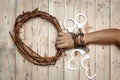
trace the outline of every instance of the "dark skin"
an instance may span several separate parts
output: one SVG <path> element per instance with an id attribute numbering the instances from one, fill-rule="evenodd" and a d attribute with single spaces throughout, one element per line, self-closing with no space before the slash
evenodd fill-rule
<path id="1" fill-rule="evenodd" d="M 89 33 L 84 34 L 84 38 L 85 44 L 100 44 L 104 45 L 109 44 L 114 44 L 118 46 L 120 49 L 120 29 L 104 29 L 106 30 L 101 30 Z M 73 41 L 72 37 L 70 33 L 60 32 L 58 35 L 58 36 L 56 40 L 56 46 L 57 48 L 70 49 L 75 47 L 74 43 L 74 39 Z M 80 41 L 80 36 L 78 37 L 79 41 L 78 40 L 79 44 L 81 44 Z"/>

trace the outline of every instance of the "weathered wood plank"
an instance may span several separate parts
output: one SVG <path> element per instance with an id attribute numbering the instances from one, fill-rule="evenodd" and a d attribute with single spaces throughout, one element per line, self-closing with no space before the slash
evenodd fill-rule
<path id="1" fill-rule="evenodd" d="M 87 0 L 86 5 L 87 3 L 87 10 L 86 14 L 87 12 L 88 23 L 88 27 L 89 31 L 87 32 L 91 32 L 95 31 L 96 27 L 95 28 L 96 24 L 95 18 L 96 20 L 95 15 L 96 15 L 95 12 L 95 0 Z M 89 62 L 89 72 L 88 72 L 91 77 L 92 75 L 96 74 L 96 50 L 95 45 L 90 44 L 89 46 L 88 44 L 89 50 L 90 48 L 89 56 L 90 54 L 90 59 L 88 60 Z M 95 80 L 96 77 L 92 79 L 93 80 Z M 90 29 L 89 30 L 89 28 L 90 28 Z"/>
<path id="2" fill-rule="evenodd" d="M 56 18 L 63 29 L 64 12 L 64 0 L 49 0 L 49 13 L 55 17 L 56 17 Z M 56 65 L 49 66 L 49 80 L 63 80 L 63 57 L 59 57 L 61 58 L 58 60 L 57 59 Z M 49 56 L 54 56 L 56 54 L 56 50 L 55 45 L 57 34 L 58 34 L 56 28 L 51 24 L 49 24 Z"/>
<path id="3" fill-rule="evenodd" d="M 111 80 L 120 80 L 120 49 L 119 49 L 114 45 L 112 45 L 111 48 L 111 66 L 110 64 L 111 68 L 111 72 L 110 76 Z M 120 7 L 119 9 L 120 4 L 120 0 L 111 0 L 111 28 L 116 28 L 120 29 Z"/>
<path id="4" fill-rule="evenodd" d="M 5 0 L 1 0 L 0 3 L 1 3 L 0 6 L 1 13 L 0 14 L 0 80 L 15 80 L 15 54 L 14 45 L 12 40 L 9 34 L 9 31 L 12 31 L 14 23 L 15 17 L 15 0 L 11 1 L 7 0 L 3 1 Z"/>
<path id="5" fill-rule="evenodd" d="M 64 52 L 65 56 L 60 58 L 57 62 L 55 66 L 37 66 L 31 63 L 26 60 L 20 55 L 11 38 L 8 31 L 12 31 L 15 20 L 15 16 L 16 17 L 23 12 L 21 11 L 27 11 L 32 10 L 38 7 L 39 9 L 43 11 L 48 12 L 57 18 L 63 30 L 64 30 L 63 22 L 65 18 L 73 17 L 80 12 L 85 13 L 83 14 L 87 15 L 88 20 L 88 24 L 93 28 L 88 32 L 109 28 L 120 28 L 120 10 L 119 6 L 120 4 L 120 0 L 11 0 L 13 1 L 5 0 L 1 0 L 0 3 L 0 10 L 2 11 L 0 14 L 0 80 L 86 80 L 86 75 L 85 77 L 84 70 L 80 67 L 79 61 L 82 57 L 78 55 L 74 57 L 76 62 L 73 62 L 72 66 L 79 68 L 76 71 L 68 70 L 67 66 L 67 62 L 70 58 L 70 54 L 71 50 L 67 51 Z M 120 49 L 119 49 L 114 45 L 111 46 L 111 49 L 109 46 L 97 45 L 89 45 L 90 50 L 89 54 L 90 56 L 89 65 L 90 71 L 89 69 L 89 74 L 92 75 L 97 72 L 97 74 L 96 78 L 91 80 L 119 80 L 120 78 Z M 51 56 L 55 55 L 56 51 L 54 44 L 57 36 L 57 32 L 53 25 L 52 25 L 48 22 L 46 20 L 35 18 L 37 19 L 31 20 L 25 24 L 20 32 L 21 32 L 21 37 L 24 42 L 35 51 L 39 54 L 43 56 Z M 88 62 L 84 64 L 88 65 Z M 110 2 L 111 4 L 111 10 L 110 7 Z"/>
<path id="6" fill-rule="evenodd" d="M 109 58 L 110 54 L 110 48 L 107 44 L 107 46 L 103 45 L 97 45 L 96 48 L 96 72 L 97 74 L 96 79 L 98 80 L 102 80 L 100 79 L 105 80 L 110 80 L 109 76 L 110 70 L 110 65 L 109 67 L 110 60 L 110 56 Z M 110 7 L 109 0 L 96 0 L 96 30 L 107 29 L 105 28 L 110 28 L 109 21 L 109 16 L 110 18 L 109 11 Z"/>
<path id="7" fill-rule="evenodd" d="M 88 0 L 80 0 L 80 12 L 87 16 L 87 3 L 86 5 L 87 1 Z M 86 80 L 87 78 L 85 74 L 85 71 L 81 66 L 80 71 L 80 80 Z M 84 65 L 88 66 L 88 59 L 87 62 L 84 62 Z M 83 29 L 85 29 L 85 26 L 82 30 L 85 34 L 87 32 Z M 84 57 L 80 56 L 80 60 Z M 82 18 L 81 21 L 83 21 Z"/>
<path id="8" fill-rule="evenodd" d="M 16 50 L 16 80 L 31 80 L 31 63 L 29 62 L 20 55 L 17 49 Z M 21 37 L 25 44 L 27 44 L 29 47 L 31 44 L 31 22 L 33 21 L 29 21 L 23 25 L 23 27 L 20 32 Z M 27 12 L 25 11 L 31 11 L 32 9 L 32 2 L 28 0 L 17 0 L 16 3 L 16 17 L 21 14 L 22 14 L 23 11 Z"/>
<path id="9" fill-rule="evenodd" d="M 47 56 L 49 55 L 48 51 L 49 53 L 49 46 L 48 48 L 49 44 L 49 40 L 48 42 L 49 36 L 49 32 L 48 32 L 49 30 L 48 21 L 45 20 L 40 18 L 36 18 L 33 20 L 32 31 L 32 38 L 33 36 L 32 41 L 32 46 L 33 50 L 35 50 L 39 55 L 43 56 Z M 32 80 L 48 80 L 48 76 L 49 78 L 48 74 L 49 70 L 48 72 L 48 66 L 40 66 L 32 64 Z M 37 8 L 41 11 L 49 12 L 48 11 L 49 7 L 48 4 L 48 0 L 33 0 L 33 9 Z"/>
<path id="10" fill-rule="evenodd" d="M 65 55 L 66 55 L 64 58 L 64 80 L 79 80 L 80 73 L 79 70 L 80 66 L 79 68 L 80 65 L 79 64 L 80 54 L 78 53 L 74 56 L 75 60 L 71 62 L 70 66 L 72 67 L 76 67 L 78 69 L 74 70 L 69 70 L 68 67 L 68 63 L 67 65 L 68 60 L 72 57 L 70 55 L 72 50 L 74 49 L 69 50 L 65 51 Z M 80 1 L 78 0 L 65 0 L 65 18 L 64 19 L 70 18 L 74 18 L 79 12 L 80 8 L 79 9 L 80 5 Z M 68 22 L 68 24 L 65 24 L 69 27 L 71 27 L 72 24 Z M 74 32 L 78 31 L 77 30 L 77 28 L 76 28 Z"/>

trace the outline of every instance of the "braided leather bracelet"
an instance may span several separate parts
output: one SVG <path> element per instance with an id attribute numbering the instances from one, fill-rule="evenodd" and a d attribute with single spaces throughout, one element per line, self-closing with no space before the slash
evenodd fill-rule
<path id="1" fill-rule="evenodd" d="M 58 49 L 56 54 L 54 55 L 56 56 L 48 57 L 43 57 L 39 55 L 31 49 L 21 40 L 19 32 L 20 28 L 22 28 L 22 25 L 27 21 L 32 18 L 39 17 L 46 20 L 51 22 L 56 28 L 58 32 L 61 32 L 62 30 L 56 18 L 52 16 L 45 12 L 39 11 L 38 12 L 38 8 L 34 10 L 30 12 L 30 11 L 24 13 L 18 16 L 15 22 L 14 27 L 13 34 L 10 33 L 11 36 L 14 42 L 17 47 L 18 51 L 20 51 L 19 53 L 26 59 L 31 62 L 37 65 L 45 66 L 46 65 L 54 65 L 59 57 L 62 55 L 62 51 L 63 51 L 62 49 Z"/>
<path id="2" fill-rule="evenodd" d="M 86 48 L 86 46 L 85 42 L 83 38 L 84 38 L 84 33 L 80 30 L 79 29 L 79 33 L 75 34 L 76 33 L 71 33 L 72 37 L 74 41 L 75 48 Z M 80 35 L 80 39 L 78 38 Z M 79 40 L 80 40 L 80 41 L 79 42 Z"/>
<path id="3" fill-rule="evenodd" d="M 81 45 L 79 45 L 83 48 L 87 48 L 86 47 L 84 39 L 84 33 L 81 32 L 79 35 L 80 35 L 80 41 Z"/>

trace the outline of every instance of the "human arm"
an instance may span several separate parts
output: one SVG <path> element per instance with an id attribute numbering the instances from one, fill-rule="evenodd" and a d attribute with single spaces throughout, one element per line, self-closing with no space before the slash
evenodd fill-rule
<path id="1" fill-rule="evenodd" d="M 84 34 L 84 38 L 85 44 L 115 44 L 119 46 L 120 48 L 120 29 L 104 29 L 106 30 L 101 30 L 89 33 Z M 68 33 L 64 33 L 63 32 L 59 33 L 59 34 L 56 41 L 56 47 L 59 48 L 68 48 L 66 49 L 74 48 L 75 47 L 74 42 L 74 40 L 73 40 L 71 35 Z M 78 36 L 78 41 L 79 39 L 78 44 L 80 45 L 81 44 L 80 41 L 80 36 Z"/>

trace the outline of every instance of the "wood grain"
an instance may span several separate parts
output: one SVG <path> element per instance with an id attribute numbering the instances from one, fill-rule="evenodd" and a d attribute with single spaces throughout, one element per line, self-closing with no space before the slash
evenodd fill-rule
<path id="1" fill-rule="evenodd" d="M 101 77 L 103 80 L 107 80 L 111 79 L 109 78 L 110 68 L 109 63 L 110 65 L 110 56 L 109 58 L 110 54 L 110 49 L 109 45 L 104 46 L 106 45 L 97 45 L 96 48 L 96 72 L 98 76 L 96 78 L 97 80 L 101 80 Z M 109 5 L 109 0 L 96 0 L 96 30 L 107 29 L 105 28 L 110 28 L 109 21 L 110 16 L 109 13 L 110 3 Z"/>
<path id="2" fill-rule="evenodd" d="M 15 70 L 15 66 L 16 68 L 15 63 L 15 50 L 14 43 L 12 41 L 10 36 L 9 35 L 9 30 L 10 32 L 13 28 L 15 17 L 15 0 L 14 0 L 11 2 L 10 2 L 7 0 L 6 1 L 0 0 L 0 11 L 1 9 L 0 16 L 0 80 L 8 80 L 12 79 L 10 80 L 15 80 L 15 75 L 16 77 Z"/>
<path id="3" fill-rule="evenodd" d="M 64 52 L 63 53 L 62 57 L 57 61 L 56 65 L 48 66 L 38 66 L 31 63 L 26 60 L 20 55 L 9 34 L 9 31 L 12 31 L 14 25 L 15 19 L 18 15 L 22 13 L 22 11 L 27 11 L 32 10 L 38 7 L 39 10 L 47 12 L 57 18 L 57 19 L 61 26 L 64 32 L 64 29 L 65 31 L 63 24 L 64 19 L 69 18 L 74 18 L 76 14 L 80 13 L 80 12 L 85 14 L 87 16 L 88 20 L 88 25 L 92 28 L 87 32 L 91 32 L 104 29 L 113 28 L 119 28 L 120 30 L 120 10 L 119 6 L 120 4 L 120 0 L 11 0 L 13 1 L 7 0 L 0 0 L 0 11 L 1 9 L 0 18 L 0 80 L 87 80 L 86 75 L 85 77 L 84 71 L 80 66 L 80 61 L 82 58 L 82 56 L 78 54 L 75 57 L 75 61 L 72 62 L 71 66 L 75 67 L 78 69 L 76 70 L 68 70 L 67 65 L 67 63 L 70 58 L 70 54 L 72 50 L 68 50 Z M 84 63 L 85 65 L 89 67 L 89 75 L 93 75 L 93 74 L 97 73 L 97 76 L 93 79 L 90 80 L 120 80 L 120 49 L 119 49 L 114 45 L 96 45 L 92 44 L 87 46 L 91 49 L 90 50 L 89 54 L 91 59 Z M 38 18 L 36 18 L 29 21 L 23 25 L 23 27 L 20 32 L 21 37 L 24 42 L 31 48 L 36 52 L 42 56 L 51 56 L 55 55 L 56 52 L 55 43 L 57 35 L 57 32 L 54 26 L 50 23 L 45 20 Z M 75 32 L 78 31 L 76 27 Z"/>
<path id="4" fill-rule="evenodd" d="M 112 45 L 111 48 L 111 72 L 110 76 L 111 80 L 119 80 L 120 78 L 120 49 L 118 48 L 114 45 Z M 116 28 L 120 29 L 120 8 L 118 8 L 120 4 L 120 0 L 111 0 L 111 12 L 110 10 L 111 15 L 110 18 L 111 16 L 110 22 L 111 20 L 111 28 Z"/>
<path id="5" fill-rule="evenodd" d="M 49 49 L 48 45 L 49 46 L 48 42 L 49 38 L 49 31 L 48 33 L 49 29 L 48 22 L 46 20 L 39 18 L 37 18 L 33 20 L 32 31 L 32 38 L 33 36 L 32 41 L 32 46 L 33 50 L 35 50 L 39 55 L 44 56 L 48 56 L 49 54 Z M 44 66 L 43 68 L 43 66 L 39 66 L 32 64 L 32 80 L 48 80 L 49 75 L 48 74 L 49 71 L 48 66 Z M 49 12 L 48 1 L 49 0 L 33 0 L 33 9 L 37 8 L 38 6 L 39 10 L 47 12 Z"/>
<path id="6" fill-rule="evenodd" d="M 87 3 L 87 10 L 86 10 L 88 21 L 88 26 L 90 27 L 89 32 L 91 32 L 95 31 L 96 27 L 96 18 L 95 14 L 96 16 L 95 11 L 95 0 L 87 0 L 86 5 Z M 88 45 L 89 50 L 90 48 L 89 56 L 90 54 L 90 59 L 88 61 L 89 65 L 88 63 L 89 71 L 90 72 L 88 72 L 91 77 L 92 75 L 96 74 L 96 47 L 95 49 L 96 45 L 91 44 L 93 45 Z M 93 80 L 97 79 L 95 78 L 91 79 Z"/>
<path id="7" fill-rule="evenodd" d="M 58 21 L 61 26 L 62 29 L 63 27 L 62 23 L 63 25 L 64 16 L 64 0 L 50 0 L 49 3 L 49 13 L 55 17 L 56 17 Z M 58 59 L 56 64 L 55 65 L 49 66 L 49 71 L 48 76 L 49 74 L 49 80 L 63 80 L 63 57 L 60 57 L 60 59 Z M 49 56 L 54 56 L 56 53 L 55 43 L 58 33 L 55 27 L 51 24 L 49 24 Z"/>
<path id="8" fill-rule="evenodd" d="M 64 64 L 65 62 L 64 67 L 64 80 L 79 80 L 80 73 L 79 68 L 79 56 L 80 56 L 78 52 L 77 55 L 73 57 L 76 59 L 72 61 L 70 65 L 71 67 L 75 67 L 78 69 L 74 70 L 69 70 L 68 67 L 67 63 L 68 61 L 71 57 L 70 55 L 72 50 L 74 49 L 65 51 L 65 55 L 66 55 L 64 58 Z M 80 3 L 79 0 L 65 0 L 65 19 L 68 18 L 74 18 L 75 16 L 75 14 L 76 16 L 79 11 L 79 7 Z M 69 21 L 68 24 L 70 24 Z"/>
<path id="9" fill-rule="evenodd" d="M 16 67 L 16 80 L 23 80 L 27 79 L 31 80 L 31 63 L 30 63 L 26 60 L 20 55 L 18 50 L 17 49 L 18 48 L 14 48 L 16 49 L 16 64 L 15 63 Z M 31 28 L 31 23 L 32 25 L 31 21 L 29 22 L 24 25 L 23 26 L 23 27 L 20 32 L 20 35 L 23 41 L 29 46 L 31 45 L 31 30 L 30 32 Z M 16 18 L 20 13 L 21 15 L 23 11 L 27 11 L 32 10 L 32 2 L 27 0 L 26 1 L 24 0 L 17 0 L 16 3 Z"/>

